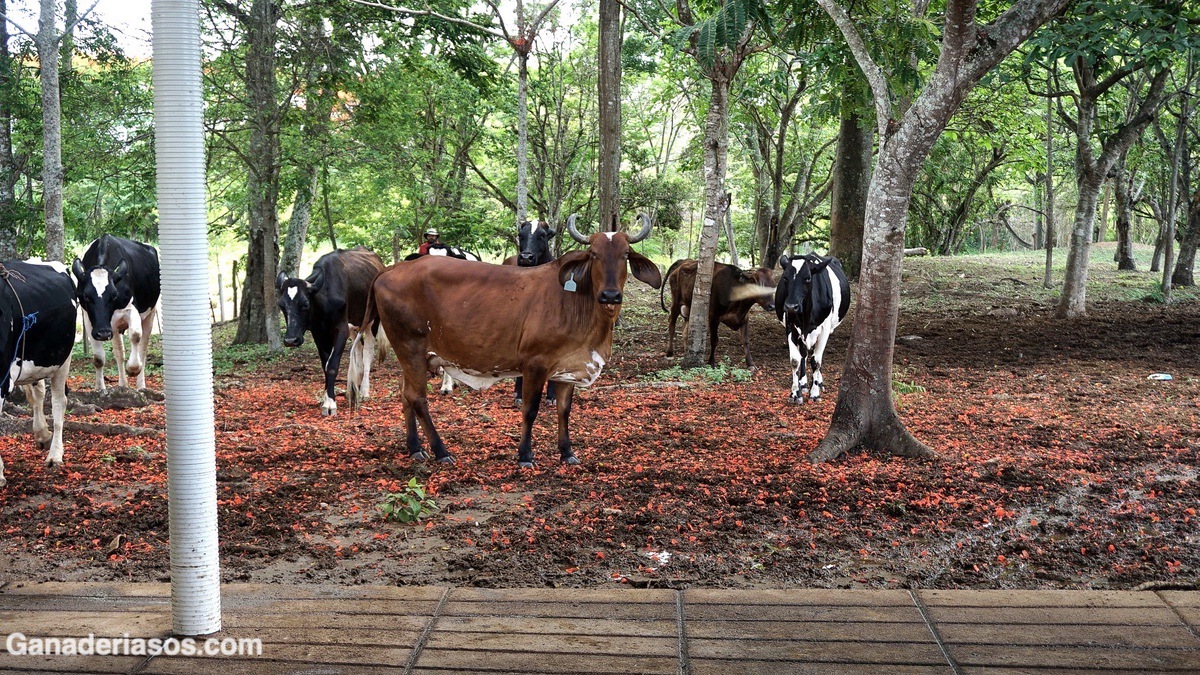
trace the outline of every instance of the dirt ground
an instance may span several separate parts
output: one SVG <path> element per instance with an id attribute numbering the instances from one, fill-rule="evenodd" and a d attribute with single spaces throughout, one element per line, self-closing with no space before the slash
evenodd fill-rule
<path id="1" fill-rule="evenodd" d="M 561 467 L 554 448 L 554 418 L 545 407 L 535 433 L 536 470 L 518 470 L 515 459 L 518 420 L 510 384 L 430 399 L 433 417 L 458 462 L 453 465 L 414 464 L 404 454 L 395 360 L 376 370 L 376 396 L 362 412 L 320 417 L 320 369 L 311 343 L 277 357 L 224 348 L 232 332 L 218 330 L 216 400 L 222 571 L 226 580 L 308 583 L 454 584 L 503 587 L 632 585 L 662 587 L 1134 588 L 1140 585 L 1193 587 L 1200 576 L 1198 456 L 1200 452 L 1200 303 L 1192 298 L 1170 306 L 1144 300 L 1153 284 L 1149 275 L 1112 273 L 1111 251 L 1098 246 L 1088 318 L 1064 323 L 1052 318 L 1054 293 L 1041 289 L 1037 257 L 1008 255 L 907 261 L 894 382 L 901 418 L 940 458 L 921 462 L 859 452 L 817 467 L 803 461 L 828 427 L 851 330 L 849 321 L 837 330 L 826 355 L 827 396 L 803 407 L 788 403 L 790 369 L 780 326 L 760 308 L 752 312 L 753 373 L 742 369 L 739 337 L 723 328 L 718 353 L 728 366 L 707 379 L 687 380 L 664 355 L 666 318 L 654 293 L 631 278 L 612 363 L 594 389 L 578 392 L 571 431 L 582 466 Z M 164 580 L 169 579 L 164 444 L 160 436 L 94 435 L 68 429 L 65 468 L 46 470 L 28 432 L 0 439 L 9 485 L 0 490 L 0 580 Z M 426 486 L 439 508 L 416 525 L 384 521 L 378 508 L 389 492 L 401 492 L 412 476 Z M 162 403 L 68 416 L 73 421 L 162 429 Z M 86 362 L 70 385 L 80 391 L 93 387 Z M 1170 373 L 1170 382 L 1146 379 L 1154 373 Z"/>

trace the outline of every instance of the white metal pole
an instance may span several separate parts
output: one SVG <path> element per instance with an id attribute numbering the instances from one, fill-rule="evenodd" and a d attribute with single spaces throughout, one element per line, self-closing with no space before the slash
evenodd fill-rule
<path id="1" fill-rule="evenodd" d="M 167 468 L 170 544 L 172 627 L 176 635 L 203 635 L 221 630 L 220 587 L 216 498 L 214 423 L 208 257 L 206 223 L 199 0 L 152 0 L 153 76 L 162 293 L 164 384 L 166 400 Z"/>

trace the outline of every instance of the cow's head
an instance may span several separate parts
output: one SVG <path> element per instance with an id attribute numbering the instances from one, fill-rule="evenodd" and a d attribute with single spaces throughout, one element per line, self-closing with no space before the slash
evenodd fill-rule
<path id="1" fill-rule="evenodd" d="M 781 322 L 785 313 L 802 314 L 810 310 L 808 306 L 811 301 L 813 278 L 824 271 L 834 258 L 821 258 L 812 254 L 792 258 L 785 254 L 778 260 L 783 273 L 776 289 L 774 300 L 776 314 Z"/>
<path id="2" fill-rule="evenodd" d="M 545 223 L 536 220 L 522 222 L 519 227 L 518 234 L 518 250 L 517 265 L 524 267 L 539 265 L 551 260 L 550 244 L 557 233 Z"/>
<path id="3" fill-rule="evenodd" d="M 133 300 L 132 285 L 128 276 L 128 263 L 123 259 L 112 269 L 108 269 L 103 263 L 86 270 L 81 260 L 76 258 L 72 266 L 72 272 L 76 280 L 76 295 L 92 326 L 92 338 L 101 341 L 110 340 L 113 336 L 112 322 L 114 313 L 130 306 Z"/>
<path id="4" fill-rule="evenodd" d="M 776 283 L 770 270 L 765 268 L 758 268 L 751 271 L 742 271 L 739 278 L 739 282 L 747 291 L 745 297 L 753 297 L 756 303 L 769 312 L 774 312 L 776 307 L 775 298 Z"/>
<path id="5" fill-rule="evenodd" d="M 323 287 L 325 280 L 324 269 L 318 268 L 306 279 L 289 278 L 285 272 L 280 272 L 277 278 L 278 305 L 286 320 L 286 329 L 283 342 L 286 347 L 298 347 L 303 344 L 303 337 L 310 325 L 315 294 Z"/>
<path id="6" fill-rule="evenodd" d="M 568 219 L 568 230 L 573 239 L 588 246 L 584 249 L 571 252 L 560 257 L 559 281 L 564 285 L 573 280 L 577 286 L 577 292 L 591 294 L 599 304 L 608 308 L 611 314 L 615 316 L 623 299 L 623 287 L 630 270 L 637 279 L 657 289 L 662 283 L 661 273 L 654 263 L 632 249 L 632 244 L 642 241 L 649 235 L 652 226 L 648 217 L 642 214 L 643 229 L 632 236 L 624 232 L 611 232 L 595 233 L 586 238 L 575 227 L 575 214 Z"/>

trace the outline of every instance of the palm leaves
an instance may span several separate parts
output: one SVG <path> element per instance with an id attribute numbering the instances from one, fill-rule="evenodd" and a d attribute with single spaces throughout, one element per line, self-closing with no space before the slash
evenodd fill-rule
<path id="1" fill-rule="evenodd" d="M 721 52 L 735 49 L 755 22 L 762 24 L 767 23 L 766 8 L 762 0 L 726 0 L 717 11 L 707 18 L 679 29 L 672 36 L 671 43 L 677 50 L 686 51 L 690 47 L 694 49 L 696 57 L 701 64 L 706 67 L 712 66 Z"/>

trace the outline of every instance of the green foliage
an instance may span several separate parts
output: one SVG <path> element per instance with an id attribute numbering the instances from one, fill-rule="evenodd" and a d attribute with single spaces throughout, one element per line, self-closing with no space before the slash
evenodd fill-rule
<path id="1" fill-rule="evenodd" d="M 750 382 L 753 376 L 752 371 L 743 368 L 733 367 L 726 360 L 715 366 L 707 366 L 685 369 L 678 365 L 656 371 L 641 378 L 650 381 L 681 382 L 702 382 L 710 384 L 721 384 L 727 381 L 738 383 Z"/>
<path id="2" fill-rule="evenodd" d="M 408 482 L 403 491 L 398 493 L 388 493 L 378 508 L 385 520 L 390 520 L 408 524 L 417 523 L 422 517 L 428 517 L 430 513 L 438 509 L 437 502 L 428 496 L 424 487 L 414 476 Z"/>

